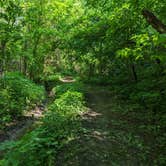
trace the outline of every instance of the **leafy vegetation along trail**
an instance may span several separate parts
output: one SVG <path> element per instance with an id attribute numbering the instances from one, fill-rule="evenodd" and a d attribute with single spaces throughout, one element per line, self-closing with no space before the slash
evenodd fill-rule
<path id="1" fill-rule="evenodd" d="M 88 89 L 87 98 L 88 103 L 89 111 L 83 115 L 83 122 L 84 130 L 78 139 L 74 141 L 63 150 L 59 155 L 59 166 L 63 165 L 70 166 L 68 165 L 81 166 L 108 166 L 112 165 L 125 166 L 149 165 L 153 158 L 153 152 L 150 147 L 152 146 L 153 142 L 153 137 L 147 132 L 143 131 L 144 133 L 139 132 L 140 130 L 139 126 L 143 126 L 144 122 L 138 120 L 139 116 L 134 113 L 133 114 L 130 112 L 131 116 L 129 116 L 128 110 L 126 111 L 127 108 L 116 105 L 111 93 L 105 88 L 97 87 Z"/>

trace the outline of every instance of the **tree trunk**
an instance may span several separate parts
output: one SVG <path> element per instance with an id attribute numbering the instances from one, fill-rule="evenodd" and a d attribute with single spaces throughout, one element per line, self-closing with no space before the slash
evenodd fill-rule
<path id="1" fill-rule="evenodd" d="M 138 79 L 135 67 L 134 63 L 132 63 L 131 66 L 133 77 L 135 82 L 139 81 L 138 80 Z"/>
<path id="2" fill-rule="evenodd" d="M 89 70 L 88 77 L 89 81 L 90 79 L 93 75 L 94 71 L 94 65 L 93 64 L 89 64 Z"/>
<path id="3" fill-rule="evenodd" d="M 36 65 L 36 56 L 37 56 L 37 49 L 39 44 L 39 40 L 40 40 L 40 35 L 38 35 L 36 36 L 36 39 L 34 39 L 34 47 L 33 47 L 33 57 L 35 59 L 35 64 L 34 65 Z M 30 77 L 32 80 L 35 80 L 35 74 L 37 74 L 34 70 L 34 69 L 36 69 L 36 66 L 34 66 L 31 69 L 29 74 L 30 74 Z M 39 74 L 39 73 L 38 74 Z"/>
<path id="4" fill-rule="evenodd" d="M 7 42 L 6 41 L 2 41 L 1 46 L 2 59 L 1 62 L 1 69 L 2 75 L 4 71 L 5 73 L 6 67 L 6 44 Z"/>
<path id="5" fill-rule="evenodd" d="M 163 24 L 162 21 L 159 20 L 153 13 L 146 9 L 145 8 L 142 12 L 143 15 L 149 24 L 161 34 L 166 33 L 166 25 Z"/>
<path id="6" fill-rule="evenodd" d="M 161 34 L 162 34 L 166 33 L 166 25 L 162 23 L 162 21 L 157 18 L 152 12 L 146 9 L 145 8 L 142 12 L 143 15 L 147 22 L 157 31 Z M 161 62 L 159 58 L 156 58 L 156 62 L 159 66 L 161 63 Z"/>
<path id="7" fill-rule="evenodd" d="M 26 40 L 25 39 L 23 48 L 24 56 L 22 58 L 22 71 L 25 76 L 27 75 L 27 58 L 25 54 L 26 50 L 27 52 L 28 44 Z"/>

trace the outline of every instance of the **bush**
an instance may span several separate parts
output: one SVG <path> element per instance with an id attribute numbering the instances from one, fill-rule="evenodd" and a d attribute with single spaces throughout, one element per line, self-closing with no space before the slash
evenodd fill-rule
<path id="1" fill-rule="evenodd" d="M 44 98 L 45 95 L 43 87 L 38 86 L 32 82 L 28 79 L 17 73 L 8 73 L 4 75 L 6 76 L 0 78 L 0 110 L 1 124 L 0 128 L 3 128 L 6 123 L 11 121 L 11 120 L 20 116 L 21 116 L 24 110 L 28 110 L 36 104 L 40 103 Z"/>
<path id="2" fill-rule="evenodd" d="M 84 102 L 82 93 L 75 91 L 67 91 L 67 92 L 63 94 L 56 100 L 54 102 L 49 108 L 50 110 L 55 111 L 53 110 L 59 111 L 64 114 L 67 114 L 72 112 L 74 112 L 72 113 L 77 112 L 77 113 L 83 111 L 83 108 Z"/>
<path id="3" fill-rule="evenodd" d="M 66 92 L 68 91 L 72 91 L 83 92 L 84 91 L 84 87 L 82 83 L 80 82 L 74 82 L 72 83 L 66 83 L 68 84 L 64 83 L 62 84 L 57 86 L 52 89 L 53 95 L 54 93 L 56 97 L 61 97 L 59 96 Z"/>
<path id="4" fill-rule="evenodd" d="M 46 77 L 45 77 L 42 79 L 44 83 L 46 90 L 49 91 L 58 84 L 60 83 L 59 77 L 60 79 L 60 74 L 53 74 L 55 75 L 50 75 Z"/>
<path id="5" fill-rule="evenodd" d="M 102 85 L 102 86 L 106 85 L 110 85 L 112 81 L 110 78 L 111 77 L 105 76 L 94 76 L 90 78 L 85 78 L 84 81 L 86 83 L 94 85 Z"/>
<path id="6" fill-rule="evenodd" d="M 150 80 L 145 78 L 144 79 L 134 83 L 135 82 L 125 82 L 122 84 L 118 84 L 116 81 L 116 85 L 113 84 L 111 89 L 119 98 L 124 100 L 131 104 L 137 105 L 138 106 L 140 110 L 145 110 L 145 109 L 151 112 L 157 110 L 157 114 L 164 112 L 164 111 L 161 110 L 165 110 L 166 106 L 165 102 L 166 98 L 166 92 L 164 86 L 165 88 L 165 82 L 162 80 L 158 81 L 153 79 Z"/>

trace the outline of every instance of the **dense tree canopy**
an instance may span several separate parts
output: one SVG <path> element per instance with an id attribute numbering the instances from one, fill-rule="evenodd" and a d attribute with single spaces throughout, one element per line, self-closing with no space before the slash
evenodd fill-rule
<path id="1" fill-rule="evenodd" d="M 47 2 L 43 0 L 39 1 L 14 1 L 6 0 L 1 2 L 1 55 L 1 70 L 11 70 L 10 66 L 14 63 L 17 68 L 34 79 L 40 79 L 44 71 L 44 64 L 51 59 L 57 63 L 60 59 L 67 60 L 76 67 L 79 63 L 82 67 L 84 71 L 86 69 L 89 74 L 102 73 L 108 74 L 112 69 L 109 65 L 117 62 L 126 64 L 126 61 L 130 61 L 132 65 L 146 59 L 153 64 L 152 60 L 157 59 L 163 61 L 165 49 L 164 45 L 165 37 L 165 5 L 164 1 L 132 1 L 128 0 L 124 1 L 52 1 Z M 46 68 L 50 68 L 50 64 L 45 66 Z M 123 60 L 118 61 L 118 58 L 122 58 Z M 156 54 L 156 50 L 161 53 Z"/>

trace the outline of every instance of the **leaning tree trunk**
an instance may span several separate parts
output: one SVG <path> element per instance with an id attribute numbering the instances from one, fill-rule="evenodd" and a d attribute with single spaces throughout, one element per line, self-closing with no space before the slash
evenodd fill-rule
<path id="1" fill-rule="evenodd" d="M 162 21 L 157 18 L 153 13 L 146 9 L 145 8 L 142 12 L 143 15 L 149 24 L 161 34 L 166 33 L 166 25 L 163 24 Z"/>
<path id="2" fill-rule="evenodd" d="M 162 23 L 162 21 L 157 18 L 152 12 L 146 9 L 145 8 L 142 12 L 143 15 L 147 22 L 157 31 L 161 34 L 162 34 L 166 33 L 166 25 Z M 156 62 L 159 66 L 161 63 L 160 59 L 157 58 L 156 61 Z"/>

